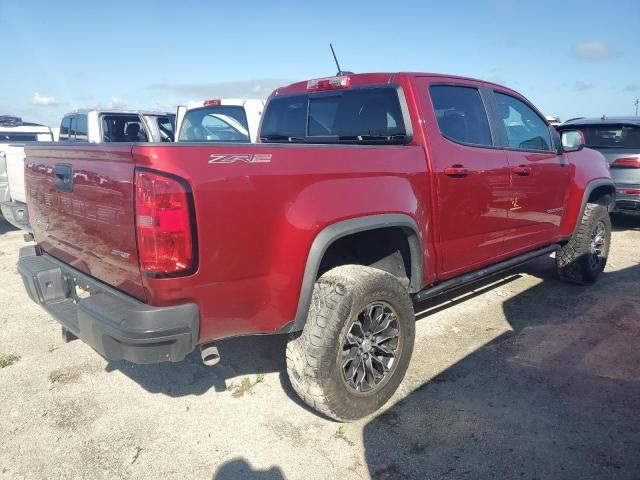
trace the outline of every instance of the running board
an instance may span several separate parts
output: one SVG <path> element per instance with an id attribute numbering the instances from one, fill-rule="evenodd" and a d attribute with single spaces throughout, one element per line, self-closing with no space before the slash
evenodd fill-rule
<path id="1" fill-rule="evenodd" d="M 414 295 L 414 301 L 421 302 L 427 300 L 442 294 L 499 273 L 507 271 L 527 263 L 535 259 L 552 253 L 559 249 L 559 245 L 555 244 L 544 248 L 532 251 L 482 269 L 476 270 L 455 278 L 447 280 L 424 289 Z"/>

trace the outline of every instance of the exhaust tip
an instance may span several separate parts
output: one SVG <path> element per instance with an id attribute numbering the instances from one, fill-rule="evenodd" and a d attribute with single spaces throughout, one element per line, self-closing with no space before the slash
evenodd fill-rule
<path id="1" fill-rule="evenodd" d="M 207 366 L 214 366 L 220 362 L 220 356 L 219 352 L 218 347 L 212 344 L 204 345 L 200 346 L 202 360 L 203 364 Z"/>

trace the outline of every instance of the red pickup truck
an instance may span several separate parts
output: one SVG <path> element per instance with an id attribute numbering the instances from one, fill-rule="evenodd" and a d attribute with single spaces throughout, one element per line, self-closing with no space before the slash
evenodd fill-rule
<path id="1" fill-rule="evenodd" d="M 560 277 L 582 284 L 592 284 L 605 267 L 610 241 L 609 210 L 614 203 L 615 189 L 601 154 L 585 148 L 579 131 L 564 131 L 561 138 L 526 99 L 506 87 L 467 78 L 417 73 L 344 75 L 294 84 L 274 91 L 264 111 L 260 132 L 261 144 L 195 144 L 45 145 L 28 147 L 25 167 L 28 202 L 37 246 L 23 248 L 18 266 L 29 295 L 61 323 L 65 332 L 78 336 L 105 357 L 141 363 L 181 360 L 200 345 L 205 363 L 217 362 L 216 340 L 239 335 L 288 333 L 287 369 L 293 387 L 307 403 L 328 416 L 347 422 L 372 413 L 390 398 L 405 374 L 414 344 L 414 301 L 420 301 L 555 251 Z"/>

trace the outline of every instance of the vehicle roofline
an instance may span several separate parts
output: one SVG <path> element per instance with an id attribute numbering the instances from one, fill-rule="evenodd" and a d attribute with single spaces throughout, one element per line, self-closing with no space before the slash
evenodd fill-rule
<path id="1" fill-rule="evenodd" d="M 455 80 L 471 81 L 481 83 L 484 85 L 496 87 L 517 94 L 518 96 L 522 96 L 520 93 L 506 86 L 493 82 L 476 78 L 450 74 L 423 72 L 402 71 L 400 72 L 370 72 L 346 74 L 351 77 L 362 77 L 376 75 L 388 76 L 387 83 L 399 77 L 433 77 L 445 80 Z M 294 90 L 299 88 L 305 90 L 304 86 L 311 79 L 306 79 L 276 88 L 273 93 L 283 90 Z M 325 77 L 316 77 L 320 79 Z M 327 76 L 331 77 L 332 75 Z"/>

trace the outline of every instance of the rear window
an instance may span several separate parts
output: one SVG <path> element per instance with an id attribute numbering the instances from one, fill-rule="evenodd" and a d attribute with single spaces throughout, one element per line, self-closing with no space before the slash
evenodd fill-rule
<path id="1" fill-rule="evenodd" d="M 484 146 L 492 146 L 492 140 L 488 118 L 479 92 L 476 88 L 464 86 L 432 85 L 430 90 L 433 106 L 441 133 L 447 138 L 456 142 Z"/>
<path id="2" fill-rule="evenodd" d="M 244 107 L 240 106 L 211 106 L 207 107 L 198 108 L 187 111 L 181 126 L 178 141 L 183 142 L 250 142 L 249 132 L 247 119 Z"/>
<path id="3" fill-rule="evenodd" d="M 261 142 L 283 142 L 340 143 L 405 143 L 408 137 L 397 90 L 392 86 L 379 87 L 342 90 L 286 96 L 270 100 L 265 113 L 261 131 Z"/>
<path id="4" fill-rule="evenodd" d="M 28 142 L 37 141 L 37 134 L 33 133 L 12 133 L 0 132 L 0 142 L 4 143 L 7 142 Z"/>
<path id="5" fill-rule="evenodd" d="M 612 148 L 633 149 L 640 150 L 640 127 L 627 125 L 602 125 L 600 126 L 576 126 L 571 128 L 576 128 L 583 132 L 585 139 L 586 146 L 593 148 Z"/>
<path id="6" fill-rule="evenodd" d="M 143 125 L 138 115 L 104 115 L 101 117 L 102 129 L 102 141 L 106 143 L 121 142 L 147 142 L 148 138 Z M 73 123 L 71 128 L 73 129 Z"/>

